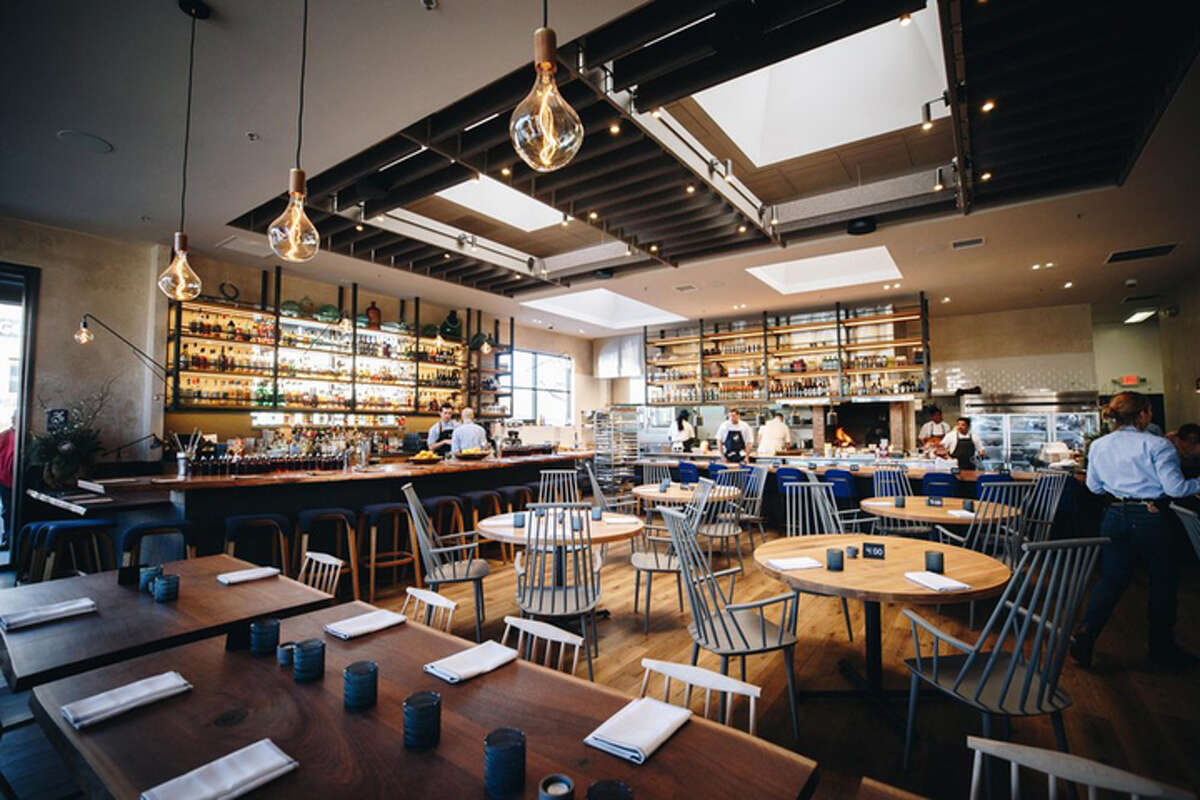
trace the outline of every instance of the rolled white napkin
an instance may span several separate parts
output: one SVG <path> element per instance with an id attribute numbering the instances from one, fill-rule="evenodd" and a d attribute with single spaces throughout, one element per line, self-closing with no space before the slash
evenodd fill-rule
<path id="1" fill-rule="evenodd" d="M 407 619 L 404 615 L 387 610 L 380 609 L 358 615 L 325 625 L 324 630 L 331 635 L 344 640 L 354 638 L 404 623 Z"/>
<path id="2" fill-rule="evenodd" d="M 9 631 L 83 614 L 96 612 L 97 606 L 91 598 L 78 598 L 71 600 L 29 608 L 0 615 L 0 630 Z"/>
<path id="3" fill-rule="evenodd" d="M 861 505 L 874 506 L 885 506 L 894 505 L 894 501 L 890 500 L 864 500 Z"/>
<path id="4" fill-rule="evenodd" d="M 262 567 L 251 568 L 218 574 L 217 581 L 225 585 L 232 585 L 276 576 L 281 573 L 278 568 L 266 566 Z"/>
<path id="5" fill-rule="evenodd" d="M 795 557 L 793 558 L 780 558 L 768 559 L 767 563 L 771 568 L 783 571 L 808 569 L 821 567 L 823 565 L 817 560 L 810 557 Z"/>
<path id="6" fill-rule="evenodd" d="M 959 591 L 969 589 L 969 585 L 941 574 L 928 571 L 913 571 L 904 573 L 905 578 L 924 587 L 938 592 Z"/>
<path id="7" fill-rule="evenodd" d="M 644 697 L 631 701 L 585 738 L 586 744 L 637 764 L 642 764 L 691 717 L 691 711 L 686 708 L 674 706 L 652 698 Z"/>
<path id="8" fill-rule="evenodd" d="M 452 684 L 458 683 L 491 671 L 517 658 L 517 651 L 491 639 L 478 645 L 439 660 L 424 665 L 425 671 Z"/>
<path id="9" fill-rule="evenodd" d="M 62 716 L 77 730 L 141 706 L 190 690 L 193 686 L 176 671 L 170 671 L 137 681 L 69 703 L 61 707 Z"/>
<path id="10" fill-rule="evenodd" d="M 641 518 L 630 515 L 606 513 L 604 517 L 604 521 L 619 524 L 630 524 L 640 522 Z"/>
<path id="11" fill-rule="evenodd" d="M 967 519 L 972 519 L 976 516 L 974 512 L 962 509 L 948 509 L 948 514 L 953 517 Z"/>
<path id="12" fill-rule="evenodd" d="M 298 762 L 279 749 L 268 737 L 146 791 L 141 794 L 141 800 L 229 800 L 243 795 L 297 768 Z"/>

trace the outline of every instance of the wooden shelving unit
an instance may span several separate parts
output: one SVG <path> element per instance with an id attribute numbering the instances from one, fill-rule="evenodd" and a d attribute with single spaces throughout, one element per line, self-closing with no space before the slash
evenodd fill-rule
<path id="1" fill-rule="evenodd" d="M 861 308 L 838 305 L 831 309 L 707 323 L 703 320 L 676 330 L 645 331 L 647 404 L 669 406 L 726 403 L 745 405 L 770 402 L 823 404 L 865 398 L 908 399 L 929 393 L 928 301 L 921 295 Z"/>
<path id="2" fill-rule="evenodd" d="M 484 353 L 481 348 L 467 347 L 467 403 L 477 410 L 477 420 L 501 420 L 510 418 L 512 414 L 511 370 L 501 364 L 501 356 L 513 354 L 515 321 L 510 317 L 508 321 L 508 344 L 501 344 L 501 320 L 494 320 L 489 336 L 490 352 Z M 467 340 L 469 346 L 480 332 L 486 333 L 481 311 L 475 310 L 473 319 L 468 313 Z"/>

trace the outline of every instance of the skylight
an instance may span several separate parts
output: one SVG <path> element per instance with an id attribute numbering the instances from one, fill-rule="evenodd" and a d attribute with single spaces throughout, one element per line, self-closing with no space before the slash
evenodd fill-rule
<path id="1" fill-rule="evenodd" d="M 561 223 L 562 213 L 549 206 L 486 176 L 482 176 L 477 180 L 468 180 L 437 193 L 438 196 L 501 222 L 528 232 Z"/>
<path id="2" fill-rule="evenodd" d="M 694 95 L 696 101 L 758 168 L 763 166 L 919 124 L 922 104 L 940 96 L 947 87 L 937 12 L 933 7 L 912 13 L 913 24 L 901 27 L 894 20 L 718 85 Z M 945 104 L 938 102 L 932 105 L 933 118 L 948 116 Z"/>
<path id="3" fill-rule="evenodd" d="M 521 302 L 526 306 L 615 330 L 686 321 L 686 318 L 637 300 L 632 299 L 607 289 L 591 289 L 578 292 Z"/>
<path id="4" fill-rule="evenodd" d="M 746 271 L 782 294 L 793 294 L 898 279 L 903 277 L 885 245 L 869 248 L 825 255 L 751 268 Z"/>

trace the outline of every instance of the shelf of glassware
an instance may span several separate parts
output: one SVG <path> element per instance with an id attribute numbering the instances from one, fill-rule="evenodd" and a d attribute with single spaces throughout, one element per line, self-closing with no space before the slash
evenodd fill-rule
<path id="1" fill-rule="evenodd" d="M 337 426 L 363 428 L 391 429 L 404 427 L 407 422 L 406 415 L 401 413 L 353 413 L 338 411 L 271 411 L 257 410 L 251 412 L 251 427 L 256 428 L 275 428 L 289 426 Z"/>

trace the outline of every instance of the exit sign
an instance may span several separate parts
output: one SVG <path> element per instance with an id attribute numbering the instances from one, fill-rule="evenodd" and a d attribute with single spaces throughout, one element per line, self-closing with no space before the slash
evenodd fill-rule
<path id="1" fill-rule="evenodd" d="M 1136 386 L 1142 383 L 1144 380 L 1141 376 L 1135 374 L 1131 375 L 1122 375 L 1117 380 L 1120 386 Z"/>

